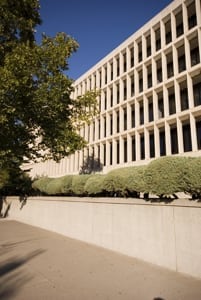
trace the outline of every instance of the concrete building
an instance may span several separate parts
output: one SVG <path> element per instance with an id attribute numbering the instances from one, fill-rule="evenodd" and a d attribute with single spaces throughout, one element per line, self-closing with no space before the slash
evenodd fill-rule
<path id="1" fill-rule="evenodd" d="M 47 175 L 53 177 L 61 176 L 69 173 L 74 174 L 79 172 L 88 157 L 97 170 L 101 168 L 103 172 L 107 172 L 113 168 L 145 164 L 156 158 L 167 155 L 201 155 L 201 65 L 200 61 L 201 55 L 201 0 L 175 0 L 146 24 L 74 82 L 75 89 L 74 98 L 92 89 L 101 89 L 101 95 L 99 99 L 100 114 L 90 125 L 83 128 L 80 133 L 88 141 L 88 145 L 84 150 L 80 151 L 69 157 L 64 159 L 58 164 L 52 161 L 36 164 L 32 170 L 32 176 L 39 175 Z"/>

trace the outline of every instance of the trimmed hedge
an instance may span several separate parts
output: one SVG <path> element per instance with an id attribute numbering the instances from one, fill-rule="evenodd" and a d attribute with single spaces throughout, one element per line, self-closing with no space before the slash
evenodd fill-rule
<path id="1" fill-rule="evenodd" d="M 201 198 L 201 157 L 196 158 L 172 156 L 159 158 L 154 160 L 145 166 L 129 167 L 121 168 L 110 171 L 107 175 L 100 174 L 86 175 L 68 175 L 58 178 L 54 178 L 42 177 L 34 181 L 32 185 L 34 189 L 48 195 L 71 195 L 84 196 L 88 195 L 93 196 L 123 196 L 138 197 L 140 193 L 158 195 L 160 198 L 174 195 L 179 192 L 184 192 L 193 196 L 193 198 Z"/>
<path id="2" fill-rule="evenodd" d="M 73 194 L 80 196 L 82 196 L 86 195 L 86 192 L 84 188 L 87 181 L 90 177 L 92 175 L 74 175 L 72 179 L 72 190 Z"/>
<path id="3" fill-rule="evenodd" d="M 98 174 L 94 174 L 96 175 L 91 175 L 91 176 L 86 182 L 84 188 L 85 193 L 91 196 L 96 196 L 103 195 L 103 181 L 106 175 Z"/>
<path id="4" fill-rule="evenodd" d="M 186 181 L 186 174 L 188 174 L 187 165 L 189 158 L 185 157 L 176 157 L 170 156 L 172 157 L 163 157 L 150 162 L 145 171 L 144 177 L 146 189 L 146 192 L 151 193 L 157 195 L 161 197 L 164 196 L 168 196 L 176 194 L 177 192 L 181 192 L 185 191 Z"/>

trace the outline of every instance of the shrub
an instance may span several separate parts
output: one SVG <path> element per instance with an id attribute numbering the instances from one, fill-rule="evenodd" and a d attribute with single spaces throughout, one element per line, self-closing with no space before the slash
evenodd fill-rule
<path id="1" fill-rule="evenodd" d="M 103 181 L 105 177 L 105 175 L 99 174 L 94 174 L 96 175 L 91 175 L 91 176 L 86 182 L 85 187 L 84 185 L 84 190 L 88 195 L 95 196 L 101 195 L 103 192 Z"/>
<path id="2" fill-rule="evenodd" d="M 51 178 L 51 179 L 47 184 L 46 189 L 46 193 L 49 195 L 60 195 L 62 193 L 63 177 L 58 177 L 60 178 Z"/>
<path id="3" fill-rule="evenodd" d="M 112 171 L 105 175 L 105 176 L 102 183 L 102 187 L 103 191 L 107 194 L 107 193 L 111 196 L 125 196 L 126 194 L 126 183 L 125 176 L 124 172 L 121 172 L 121 169 L 117 169 L 117 170 Z"/>
<path id="4" fill-rule="evenodd" d="M 50 178 L 46 176 L 42 176 L 44 177 L 41 177 L 35 180 L 34 181 L 32 184 L 32 188 L 35 190 L 42 192 L 40 193 L 48 194 L 48 184 L 53 180 L 55 179 L 51 178 Z"/>
<path id="5" fill-rule="evenodd" d="M 185 188 L 186 174 L 185 166 L 187 165 L 188 157 L 172 157 L 166 156 L 168 157 L 163 157 L 150 162 L 145 171 L 144 177 L 146 188 L 146 192 L 148 192 L 160 196 L 160 197 L 173 195 L 178 192 L 183 192 Z"/>
<path id="6" fill-rule="evenodd" d="M 201 198 L 201 157 L 198 157 L 194 158 L 189 158 L 185 166 L 186 171 L 185 182 L 185 189 L 184 191 L 188 193 L 194 197 L 195 198 Z"/>
<path id="7" fill-rule="evenodd" d="M 84 188 L 87 181 L 90 177 L 92 175 L 74 175 L 72 179 L 72 190 L 73 194 L 77 195 L 82 196 L 86 195 L 86 192 Z"/>
<path id="8" fill-rule="evenodd" d="M 63 177 L 62 182 L 61 193 L 67 195 L 71 195 L 72 193 L 72 183 L 73 175 L 67 175 Z"/>

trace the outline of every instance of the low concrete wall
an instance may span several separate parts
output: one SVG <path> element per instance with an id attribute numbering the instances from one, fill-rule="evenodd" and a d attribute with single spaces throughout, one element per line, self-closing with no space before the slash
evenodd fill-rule
<path id="1" fill-rule="evenodd" d="M 9 218 L 56 232 L 72 238 L 77 239 L 122 253 L 163 267 L 197 277 L 201 278 L 201 203 L 185 200 L 177 200 L 169 204 L 153 203 L 138 199 L 127 199 L 87 198 L 29 197 L 26 203 L 20 202 L 16 197 L 11 197 L 6 200 L 12 203 L 9 213 Z"/>

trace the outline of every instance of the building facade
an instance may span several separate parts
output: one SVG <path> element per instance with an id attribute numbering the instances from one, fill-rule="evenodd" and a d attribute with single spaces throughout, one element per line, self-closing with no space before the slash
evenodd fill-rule
<path id="1" fill-rule="evenodd" d="M 101 89 L 99 100 L 100 113 L 89 126 L 87 125 L 81 129 L 80 133 L 88 142 L 88 147 L 64 159 L 59 164 L 52 161 L 35 164 L 31 172 L 31 176 L 40 175 L 46 175 L 52 177 L 79 173 L 83 166 L 89 163 L 96 170 L 107 172 L 113 168 L 145 164 L 158 157 L 170 155 L 178 155 L 197 156 L 201 154 L 201 22 L 201 0 L 175 0 L 140 29 L 73 83 L 75 88 L 74 98 L 92 89 Z"/>

